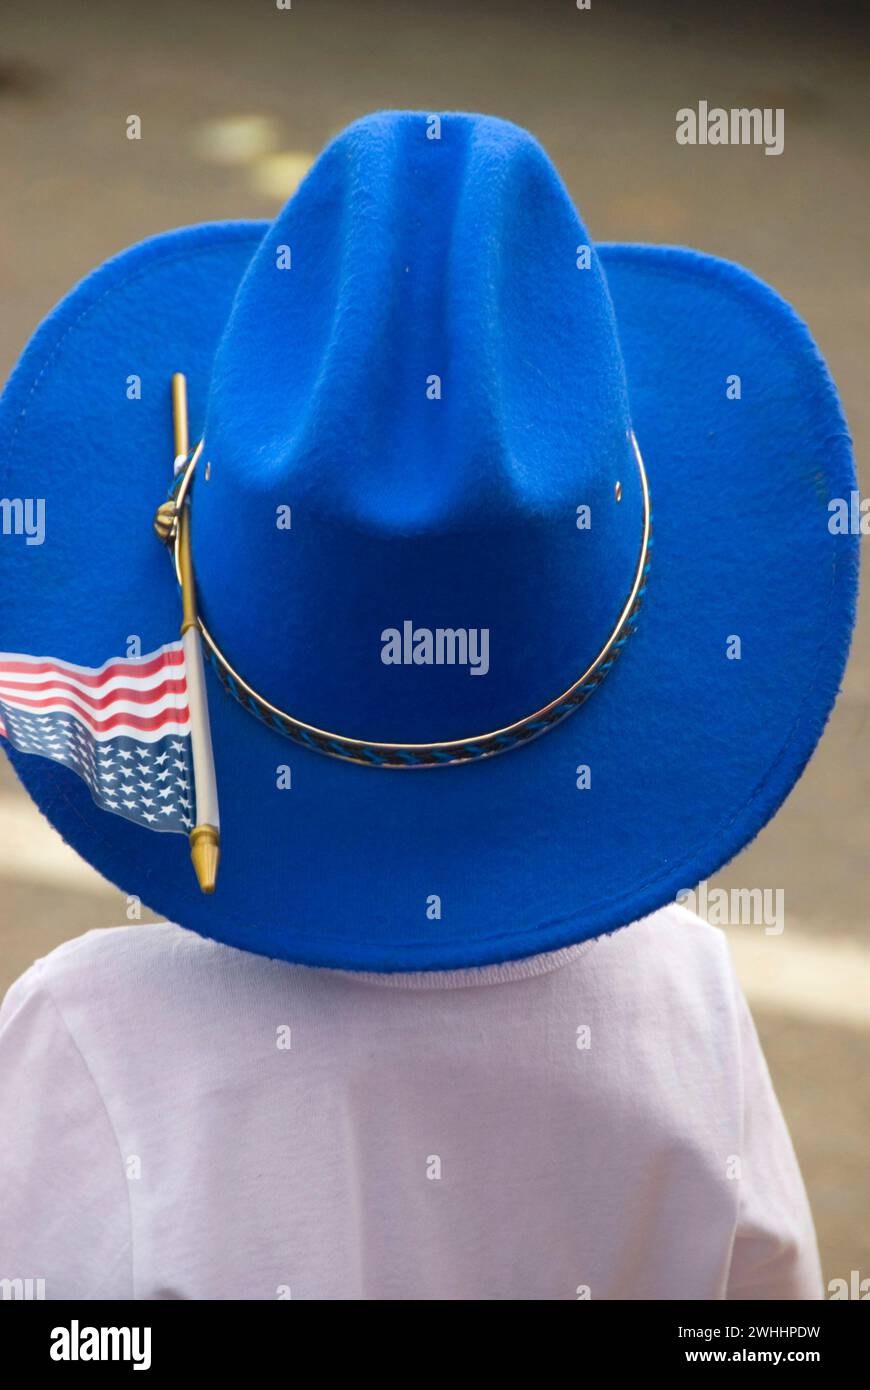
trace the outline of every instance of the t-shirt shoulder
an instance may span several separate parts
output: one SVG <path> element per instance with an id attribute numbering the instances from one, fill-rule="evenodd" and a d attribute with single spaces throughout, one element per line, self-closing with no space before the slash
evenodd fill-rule
<path id="1" fill-rule="evenodd" d="M 170 923 L 156 923 L 94 929 L 62 943 L 44 956 L 37 959 L 10 986 L 2 1003 L 5 1012 L 31 995 L 43 991 L 60 1001 L 70 987 L 76 995 L 88 988 L 92 995 L 104 997 L 113 993 L 113 983 L 124 989 L 136 975 L 149 974 L 158 960 L 214 945 Z"/>
<path id="2" fill-rule="evenodd" d="M 733 972 L 725 935 L 680 905 L 672 904 L 615 932 L 563 950 L 500 965 L 458 971 L 413 973 L 399 976 L 373 976 L 341 971 L 315 971 L 262 957 L 208 939 L 171 923 L 141 924 L 95 929 L 61 944 L 26 970 L 9 991 L 10 1002 L 42 987 L 62 1006 L 66 999 L 105 1012 L 147 992 L 154 1003 L 174 990 L 183 976 L 190 987 L 206 992 L 229 974 L 255 991 L 275 972 L 318 978 L 326 986 L 331 979 L 345 987 L 374 983 L 435 990 L 521 983 L 549 974 L 566 971 L 609 989 L 618 978 L 618 995 L 635 992 L 648 996 L 656 989 L 661 997 L 729 998 L 733 992 Z"/>
<path id="3" fill-rule="evenodd" d="M 730 990 L 733 980 L 733 967 L 727 938 L 720 928 L 712 926 L 680 903 L 671 903 L 646 917 L 597 940 L 596 945 L 600 947 L 597 959 L 602 959 L 610 951 L 628 969 L 630 965 L 659 973 L 690 974 L 696 982 L 699 977 L 712 983 L 717 980 Z"/>

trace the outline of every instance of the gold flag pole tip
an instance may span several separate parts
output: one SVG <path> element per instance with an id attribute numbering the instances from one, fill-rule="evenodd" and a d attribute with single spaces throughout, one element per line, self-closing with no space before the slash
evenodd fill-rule
<path id="1" fill-rule="evenodd" d="M 215 827 L 208 825 L 198 825 L 190 833 L 189 838 L 191 857 L 194 869 L 200 889 L 204 894 L 212 894 L 215 890 L 220 855 L 220 835 Z"/>

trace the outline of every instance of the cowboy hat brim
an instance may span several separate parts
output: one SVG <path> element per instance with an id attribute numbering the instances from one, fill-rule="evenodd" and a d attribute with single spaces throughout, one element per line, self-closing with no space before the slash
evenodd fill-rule
<path id="1" fill-rule="evenodd" d="M 217 892 L 208 899 L 198 893 L 182 836 L 152 834 L 97 808 L 82 780 L 52 761 L 7 750 L 24 787 L 65 840 L 116 886 L 182 926 L 240 948 L 301 963 L 374 971 L 460 968 L 519 958 L 594 937 L 651 912 L 718 869 L 756 835 L 790 792 L 818 741 L 842 678 L 855 611 L 859 536 L 831 531 L 829 501 L 849 498 L 855 485 L 850 442 L 833 384 L 807 330 L 787 304 L 749 273 L 729 263 L 683 249 L 612 245 L 599 248 L 616 312 L 629 383 L 632 416 L 651 487 L 655 544 L 641 623 L 611 675 L 579 711 L 536 741 L 492 759 L 457 767 L 399 772 L 350 765 L 287 743 L 232 700 L 209 670 L 209 695 L 225 849 Z M 177 635 L 180 603 L 170 564 L 150 525 L 171 472 L 170 374 L 188 375 L 193 432 L 202 424 L 214 351 L 238 285 L 267 224 L 229 223 L 178 230 L 135 246 L 94 272 L 57 307 L 32 339 L 0 401 L 0 494 L 45 500 L 44 544 L 0 537 L 0 647 L 94 666 L 125 651 L 131 634 L 150 652 Z M 292 767 L 292 787 L 279 790 L 276 768 Z"/>

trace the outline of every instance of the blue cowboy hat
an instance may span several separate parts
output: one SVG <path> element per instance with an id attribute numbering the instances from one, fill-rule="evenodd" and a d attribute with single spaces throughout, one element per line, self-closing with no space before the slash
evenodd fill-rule
<path id="1" fill-rule="evenodd" d="M 207 677 L 225 849 L 216 893 L 199 895 L 181 837 L 151 834 L 96 807 L 84 783 L 51 760 L 10 753 L 23 785 L 64 838 L 112 882 L 180 925 L 240 948 L 301 963 L 379 971 L 466 967 L 517 958 L 598 936 L 654 910 L 734 856 L 774 814 L 807 763 L 832 707 L 846 660 L 856 601 L 858 537 L 829 530 L 829 504 L 855 487 L 849 438 L 834 386 L 807 330 L 789 306 L 743 268 L 686 249 L 591 243 L 553 166 L 530 134 L 489 117 L 383 112 L 356 122 L 331 143 L 277 219 L 182 228 L 134 246 L 89 275 L 48 317 L 23 355 L 0 404 L 0 493 L 45 500 L 45 544 L 0 538 L 0 648 L 97 666 L 138 636 L 144 653 L 177 635 L 180 605 L 172 566 L 151 525 L 171 478 L 170 374 L 187 374 L 193 437 L 206 440 L 192 514 L 193 559 L 204 621 L 243 684 Z M 290 718 L 266 721 L 249 688 Z"/>

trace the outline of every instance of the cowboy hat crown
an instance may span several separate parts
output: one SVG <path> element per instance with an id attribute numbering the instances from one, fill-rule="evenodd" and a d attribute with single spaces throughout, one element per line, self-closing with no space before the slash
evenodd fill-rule
<path id="1" fill-rule="evenodd" d="M 432 121 L 406 111 L 365 118 L 335 139 L 266 233 L 241 285 L 215 358 L 204 434 L 209 480 L 197 484 L 193 541 L 201 605 L 211 632 L 237 671 L 271 702 L 311 724 L 355 737 L 402 742 L 458 739 L 510 724 L 552 701 L 589 667 L 612 633 L 632 586 L 643 534 L 643 505 L 614 313 L 594 251 L 553 166 L 533 137 L 504 121 L 458 114 Z M 486 633 L 487 668 L 458 659 Z M 393 662 L 382 659 L 393 632 L 402 637 Z M 257 615 L 269 615 L 267 643 Z"/>

